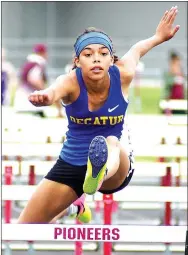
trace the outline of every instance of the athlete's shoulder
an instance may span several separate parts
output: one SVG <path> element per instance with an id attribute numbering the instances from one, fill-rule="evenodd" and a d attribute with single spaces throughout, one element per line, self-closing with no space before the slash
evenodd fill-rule
<path id="1" fill-rule="evenodd" d="M 57 77 L 56 79 L 56 83 L 63 86 L 64 87 L 69 87 L 70 90 L 75 89 L 73 88 L 77 87 L 77 80 L 75 70 L 72 70 L 71 72 L 67 74 L 63 74 Z"/>
<path id="2" fill-rule="evenodd" d="M 63 74 L 59 75 L 56 79 L 56 81 L 62 83 L 60 82 L 65 83 L 70 83 L 68 84 L 73 83 L 74 83 L 75 79 L 74 80 L 75 76 L 75 71 L 73 70 L 71 71 L 67 74 Z"/>
<path id="3" fill-rule="evenodd" d="M 80 92 L 79 87 L 79 85 L 77 79 L 76 72 L 74 69 L 67 74 L 60 75 L 56 80 L 56 81 L 65 92 L 66 90 L 66 96 L 62 98 L 63 102 L 63 103 L 68 104 L 73 102 L 74 100 L 75 102 L 75 98 L 77 98 Z"/>

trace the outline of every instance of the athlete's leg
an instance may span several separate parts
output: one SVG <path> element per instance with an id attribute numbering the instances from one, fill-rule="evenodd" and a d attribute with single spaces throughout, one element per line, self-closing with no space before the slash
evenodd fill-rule
<path id="1" fill-rule="evenodd" d="M 113 182 L 116 178 L 118 181 L 118 183 L 121 182 L 122 177 L 124 177 L 128 174 L 129 166 L 129 159 L 127 154 L 121 146 L 119 141 L 116 137 L 112 136 L 107 137 L 106 139 L 100 135 L 92 140 L 89 150 L 88 166 L 84 183 L 83 188 L 85 193 L 90 194 L 94 194 L 101 187 L 103 182 L 109 180 L 113 175 L 114 177 Z M 124 161 L 123 162 L 120 167 L 120 161 Z M 107 173 L 106 171 L 107 168 Z"/>
<path id="2" fill-rule="evenodd" d="M 32 196 L 25 208 L 22 212 L 18 220 L 18 223 L 47 223 L 51 221 L 54 217 L 67 208 L 77 199 L 77 196 L 74 190 L 70 187 L 69 186 L 52 181 L 45 179 L 43 179 Z"/>
<path id="3" fill-rule="evenodd" d="M 58 222 L 57 221 L 62 219 L 63 218 L 67 216 L 74 216 L 75 214 L 77 215 L 79 208 L 78 210 L 78 206 L 74 206 L 72 203 L 68 208 L 64 210 L 56 216 L 49 222 L 54 224 Z"/>
<path id="4" fill-rule="evenodd" d="M 89 223 L 91 220 L 92 216 L 91 211 L 85 200 L 86 197 L 84 193 L 81 197 L 80 197 L 74 202 L 70 206 L 55 217 L 54 217 L 50 223 L 55 223 L 59 220 L 66 216 L 70 216 L 74 218 L 77 218 L 80 222 L 85 223 Z"/>
<path id="5" fill-rule="evenodd" d="M 108 146 L 108 153 L 107 168 L 107 172 L 104 178 L 104 180 L 107 180 L 113 176 L 117 171 L 119 167 L 120 163 L 120 152 L 121 148 L 119 140 L 114 136 L 110 136 L 106 138 Z"/>
<path id="6" fill-rule="evenodd" d="M 128 174 L 129 169 L 130 165 L 130 161 L 128 156 L 128 152 L 125 149 L 121 144 L 119 144 L 120 152 L 119 162 L 119 166 L 116 170 L 116 166 L 114 161 L 114 169 L 113 166 L 113 158 L 115 161 L 115 158 L 112 151 L 109 153 L 109 157 L 111 152 L 112 153 L 111 156 L 112 158 L 111 167 L 110 169 L 110 165 L 108 165 L 109 169 L 109 176 L 107 173 L 107 179 L 105 176 L 104 182 L 103 182 L 101 187 L 100 190 L 112 190 L 118 188 L 124 181 Z"/>

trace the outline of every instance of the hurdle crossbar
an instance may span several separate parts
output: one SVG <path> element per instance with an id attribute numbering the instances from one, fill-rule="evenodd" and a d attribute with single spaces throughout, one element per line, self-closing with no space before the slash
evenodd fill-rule
<path id="1" fill-rule="evenodd" d="M 59 143 L 55 144 L 36 144 L 27 144 L 29 143 L 23 144 L 25 143 L 19 144 L 11 143 L 9 144 L 3 144 L 2 151 L 2 156 L 13 156 L 22 155 L 23 158 L 26 157 L 30 156 L 35 157 L 33 156 L 39 157 L 44 156 L 42 157 L 48 156 L 57 157 L 59 154 L 61 150 L 62 144 Z M 185 145 L 155 145 L 157 146 L 140 147 L 136 147 L 135 150 L 135 154 L 136 156 L 151 157 L 178 157 L 182 158 L 183 157 L 187 158 L 187 146 Z"/>
<path id="2" fill-rule="evenodd" d="M 187 100 L 183 100 L 184 99 L 180 100 L 161 100 L 159 104 L 160 108 L 164 110 L 168 108 L 168 109 L 175 110 L 182 110 L 187 111 Z"/>
<path id="3" fill-rule="evenodd" d="M 138 202 L 142 202 L 140 201 L 147 202 L 187 202 L 187 196 L 186 187 L 163 187 L 143 186 L 129 186 L 124 189 L 114 194 L 114 200 L 116 201 L 120 201 L 127 202 L 125 201 Z M 36 189 L 36 185 L 29 186 L 25 185 L 2 185 L 2 200 L 28 200 Z M 104 199 L 103 198 L 102 194 L 98 192 L 94 196 L 94 200 L 97 201 L 101 201 Z M 93 201 L 93 196 L 87 196 L 87 201 L 89 202 Z"/>
<path id="4" fill-rule="evenodd" d="M 149 244 L 127 244 L 115 243 L 113 246 L 113 250 L 118 252 L 119 251 L 136 251 L 149 252 L 147 251 L 156 252 L 165 252 L 166 249 L 165 244 L 153 244 L 155 243 Z M 36 251 L 74 251 L 75 249 L 75 244 L 71 242 L 66 243 L 66 242 L 61 243 L 57 242 L 53 243 L 45 243 L 39 243 L 39 240 L 37 243 L 33 243 L 33 249 Z M 29 244 L 26 242 L 17 243 L 16 241 L 14 242 L 12 241 L 9 245 L 10 249 L 13 251 L 27 251 L 29 248 Z M 83 251 L 97 251 L 98 249 L 98 243 L 94 242 L 86 242 L 88 243 L 83 243 Z M 173 244 L 171 245 L 170 246 L 170 251 L 175 252 L 183 252 L 185 249 L 184 244 Z M 6 250 L 6 245 L 2 242 L 2 250 Z"/>
<path id="5" fill-rule="evenodd" d="M 187 177 L 187 166 L 186 162 L 180 164 L 176 162 L 135 162 L 135 169 L 138 171 L 135 171 L 134 175 L 137 176 L 143 176 L 160 177 L 165 175 L 166 173 L 166 169 L 167 167 L 171 167 L 173 177 L 174 176 L 178 176 L 179 174 L 179 167 L 181 170 L 181 176 Z M 21 174 L 24 175 L 28 175 L 30 166 L 34 164 L 35 170 L 35 174 L 39 176 L 44 176 L 42 175 L 48 174 L 47 173 L 55 163 L 55 161 L 22 161 L 21 163 L 17 161 L 8 161 L 8 162 L 3 160 L 2 163 L 2 173 L 4 174 L 6 165 L 7 166 L 12 166 L 13 168 L 13 174 L 16 175 L 20 173 L 20 164 L 21 166 Z"/>
<path id="6" fill-rule="evenodd" d="M 139 226 L 101 225 L 86 225 L 82 226 L 78 225 L 63 226 L 50 224 L 2 224 L 2 240 L 14 240 L 12 241 L 20 240 L 24 240 L 28 241 L 32 240 L 47 241 L 85 241 L 112 242 L 123 242 L 164 243 L 183 243 L 185 242 L 187 226 Z"/>
<path id="7" fill-rule="evenodd" d="M 32 246 L 35 251 L 57 251 L 75 251 L 75 244 L 70 242 L 65 242 L 61 243 L 59 242 L 45 243 L 41 242 L 43 243 L 36 242 L 38 243 L 33 243 Z M 27 251 L 29 248 L 29 244 L 26 242 L 16 243 L 18 242 L 11 242 L 9 245 L 10 249 L 13 251 Z M 95 242 L 86 242 L 88 243 L 83 243 L 83 251 L 97 251 L 98 249 L 98 244 Z M 2 243 L 2 250 L 6 250 L 6 244 Z"/>

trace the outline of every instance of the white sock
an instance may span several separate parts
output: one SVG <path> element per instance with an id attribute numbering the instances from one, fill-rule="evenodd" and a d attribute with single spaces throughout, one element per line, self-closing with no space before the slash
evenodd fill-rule
<path id="1" fill-rule="evenodd" d="M 67 214 L 65 215 L 70 216 L 78 213 L 78 206 L 71 204 L 67 209 Z"/>

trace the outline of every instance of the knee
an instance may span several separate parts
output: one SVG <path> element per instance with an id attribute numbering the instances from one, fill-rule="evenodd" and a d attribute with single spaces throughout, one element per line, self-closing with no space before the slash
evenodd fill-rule
<path id="1" fill-rule="evenodd" d="M 106 138 L 108 145 L 115 147 L 119 147 L 120 145 L 118 138 L 114 136 L 109 136 Z"/>

